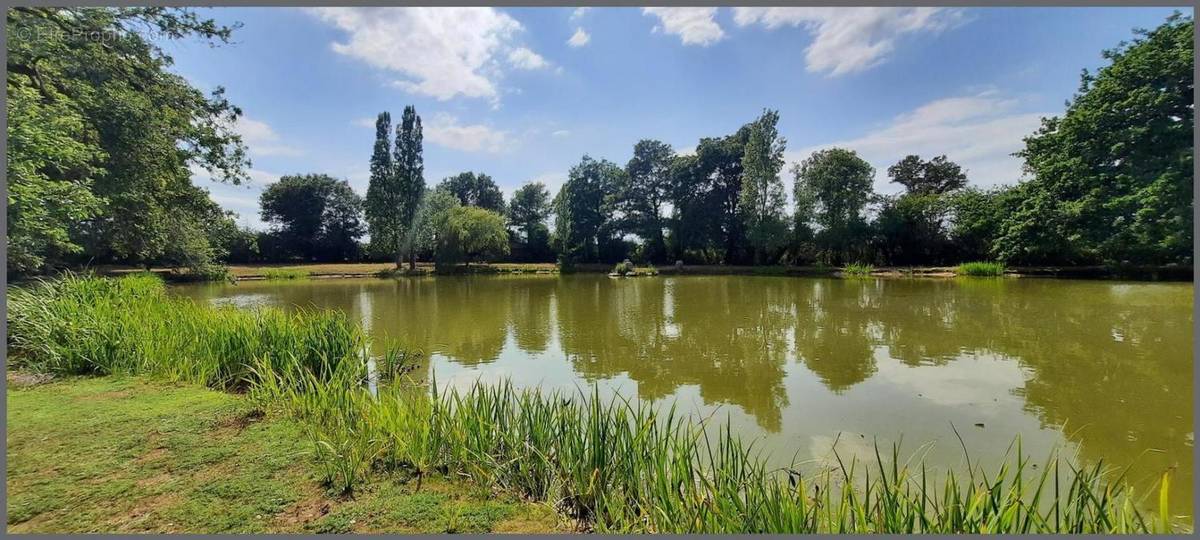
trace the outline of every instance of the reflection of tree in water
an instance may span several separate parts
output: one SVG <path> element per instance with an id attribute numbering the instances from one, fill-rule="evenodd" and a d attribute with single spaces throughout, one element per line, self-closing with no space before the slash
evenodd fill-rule
<path id="1" fill-rule="evenodd" d="M 878 309 L 879 297 L 876 290 L 878 282 L 871 280 L 819 280 L 795 287 L 795 307 L 797 319 L 794 328 L 796 355 L 831 390 L 838 393 L 870 377 L 876 370 L 871 330 L 873 317 Z"/>
<path id="2" fill-rule="evenodd" d="M 567 284 L 574 290 L 558 295 L 558 319 L 563 348 L 577 372 L 589 379 L 608 378 L 624 372 L 638 383 L 640 398 L 653 399 L 672 395 L 681 385 L 697 385 L 705 402 L 736 404 L 755 417 L 763 428 L 774 432 L 780 428 L 780 410 L 787 402 L 782 382 L 786 345 L 786 332 L 790 319 L 778 285 L 763 287 L 761 282 L 749 286 L 745 280 L 690 278 L 686 279 L 582 280 Z"/>
<path id="3" fill-rule="evenodd" d="M 511 289 L 509 302 L 510 324 L 517 345 L 522 351 L 541 353 L 546 351 L 551 335 L 551 301 L 557 284 L 554 280 L 538 277 L 532 278 L 512 277 L 507 285 Z"/>
<path id="4" fill-rule="evenodd" d="M 470 365 L 493 361 L 499 356 L 505 342 L 508 319 L 509 286 L 500 281 L 467 277 L 441 277 L 437 278 L 410 278 L 391 280 L 389 284 L 394 293 L 387 301 L 381 300 L 374 304 L 376 333 L 385 332 L 387 336 L 404 344 L 422 348 L 427 354 L 440 353 L 461 364 Z"/>

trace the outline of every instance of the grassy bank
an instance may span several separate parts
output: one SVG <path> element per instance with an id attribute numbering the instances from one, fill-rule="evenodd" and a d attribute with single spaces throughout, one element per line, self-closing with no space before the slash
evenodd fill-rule
<path id="1" fill-rule="evenodd" d="M 349 498 L 330 495 L 313 477 L 312 449 L 300 424 L 282 417 L 266 416 L 245 397 L 189 385 L 173 385 L 133 377 L 69 378 L 26 388 L 14 388 L 17 378 L 11 378 L 7 395 L 7 529 L 9 533 L 133 533 L 494 532 L 554 532 L 564 526 L 550 506 L 523 502 L 512 496 L 470 483 L 431 478 L 417 491 L 414 483 L 400 479 L 375 482 Z"/>
<path id="2" fill-rule="evenodd" d="M 550 503 L 584 529 L 638 532 L 1133 532 L 1165 530 L 1166 515 L 1139 513 L 1148 494 L 1131 494 L 1120 477 L 1107 474 L 1101 464 L 1075 471 L 1067 462 L 1052 458 L 1034 464 L 1016 448 L 1009 463 L 987 470 L 973 469 L 964 477 L 934 475 L 919 464 L 903 466 L 898 449 L 883 449 L 873 462 L 848 462 L 814 476 L 768 467 L 764 457 L 719 425 L 705 425 L 674 411 L 590 395 L 565 395 L 516 390 L 508 386 L 476 387 L 465 393 L 437 394 L 394 380 L 373 397 L 364 389 L 360 332 L 339 315 L 316 312 L 287 316 L 272 310 L 240 311 L 207 307 L 167 298 L 154 278 L 142 276 L 120 280 L 74 278 L 10 293 L 10 348 L 20 366 L 55 373 L 144 373 L 171 380 L 247 390 L 251 401 L 271 419 L 284 418 L 298 425 L 316 478 L 331 494 L 357 496 L 399 479 L 418 485 L 457 477 L 528 500 Z M 382 360 L 383 372 L 396 378 L 410 359 L 395 352 Z M 1148 506 L 1167 508 L 1165 499 Z"/>

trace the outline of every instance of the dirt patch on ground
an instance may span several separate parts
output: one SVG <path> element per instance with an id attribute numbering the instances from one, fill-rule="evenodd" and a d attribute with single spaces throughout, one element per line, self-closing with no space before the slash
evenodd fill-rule
<path id="1" fill-rule="evenodd" d="M 29 387 L 47 383 L 54 379 L 53 374 L 22 372 L 8 371 L 6 374 L 6 380 L 9 387 L 16 388 Z"/>
<path id="2" fill-rule="evenodd" d="M 221 419 L 217 422 L 214 428 L 214 435 L 220 437 L 236 435 L 251 425 L 264 420 L 265 414 L 262 410 L 256 409 L 240 414 L 231 415 Z"/>

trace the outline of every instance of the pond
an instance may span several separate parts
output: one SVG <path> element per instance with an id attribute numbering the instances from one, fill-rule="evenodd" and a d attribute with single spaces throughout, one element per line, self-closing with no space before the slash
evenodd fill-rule
<path id="1" fill-rule="evenodd" d="M 256 282 L 178 286 L 172 290 L 199 300 L 243 306 L 319 307 L 341 310 L 368 327 L 377 348 L 388 341 L 423 350 L 430 362 L 417 376 L 464 389 L 477 381 L 510 380 L 513 384 L 575 393 L 592 389 L 660 403 L 725 422 L 780 463 L 831 464 L 835 447 L 840 458 L 875 459 L 874 445 L 887 452 L 899 442 L 902 457 L 914 456 L 934 468 L 962 468 L 965 457 L 992 470 L 1019 437 L 1021 452 L 1041 462 L 1054 448 L 1085 463 L 1132 467 L 1127 478 L 1146 495 L 1165 470 L 1172 473 L 1172 513 L 1191 515 L 1193 465 L 1192 284 L 1000 278 L 958 279 L 848 279 L 730 276 L 689 276 L 616 279 L 601 275 L 558 276 L 482 276 Z"/>

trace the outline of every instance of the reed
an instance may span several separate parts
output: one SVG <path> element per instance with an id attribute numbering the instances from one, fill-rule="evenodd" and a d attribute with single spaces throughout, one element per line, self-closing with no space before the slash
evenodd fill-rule
<path id="1" fill-rule="evenodd" d="M 295 280 L 308 279 L 310 276 L 310 272 L 302 269 L 288 268 L 268 268 L 263 270 L 263 276 L 268 280 Z"/>
<path id="2" fill-rule="evenodd" d="M 956 267 L 956 274 L 968 276 L 1003 276 L 1006 269 L 1002 263 L 996 262 L 979 261 L 975 262 L 970 262 L 961 264 Z"/>
<path id="3" fill-rule="evenodd" d="M 843 268 L 842 273 L 849 276 L 863 277 L 868 276 L 874 271 L 874 266 L 870 264 L 858 263 L 850 263 Z"/>

